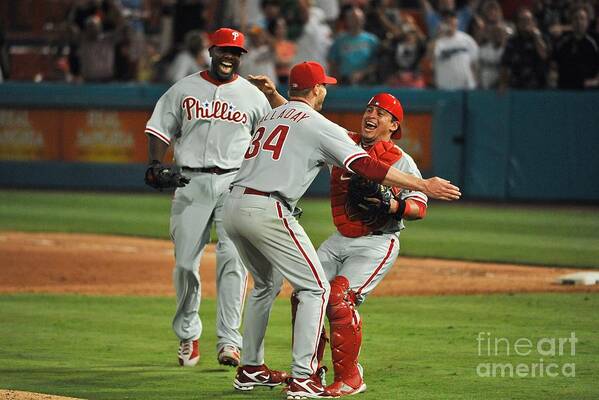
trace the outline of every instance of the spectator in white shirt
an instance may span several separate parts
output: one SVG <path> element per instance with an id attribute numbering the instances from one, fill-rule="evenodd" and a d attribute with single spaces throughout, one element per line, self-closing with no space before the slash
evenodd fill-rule
<path id="1" fill-rule="evenodd" d="M 472 89 L 476 88 L 477 65 L 479 54 L 479 49 L 474 39 L 469 35 L 458 30 L 458 20 L 455 12 L 447 10 L 442 15 L 442 22 L 439 28 L 438 37 L 431 43 L 435 82 L 436 88 L 453 90 L 462 89 Z"/>

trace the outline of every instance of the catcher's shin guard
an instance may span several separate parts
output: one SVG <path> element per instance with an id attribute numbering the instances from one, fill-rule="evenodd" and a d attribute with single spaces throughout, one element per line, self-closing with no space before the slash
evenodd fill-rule
<path id="1" fill-rule="evenodd" d="M 361 345 L 362 337 L 361 320 L 355 306 L 355 299 L 354 294 L 349 288 L 349 282 L 347 278 L 343 276 L 336 276 L 331 283 L 331 291 L 327 308 L 327 314 L 330 324 L 332 357 L 335 379 L 353 387 L 359 387 L 362 383 L 362 379 L 358 367 L 358 357 Z"/>

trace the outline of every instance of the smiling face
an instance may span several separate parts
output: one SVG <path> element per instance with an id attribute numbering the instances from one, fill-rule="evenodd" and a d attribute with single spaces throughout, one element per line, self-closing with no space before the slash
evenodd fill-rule
<path id="1" fill-rule="evenodd" d="M 231 79 L 237 72 L 239 67 L 242 50 L 236 47 L 220 47 L 214 46 L 210 48 L 210 54 L 212 58 L 211 67 L 211 74 L 220 81 L 226 81 Z"/>
<path id="2" fill-rule="evenodd" d="M 361 132 L 362 142 L 369 145 L 382 140 L 386 141 L 390 140 L 391 134 L 399 128 L 399 124 L 390 113 L 381 108 L 371 105 L 366 108 L 363 114 Z"/>

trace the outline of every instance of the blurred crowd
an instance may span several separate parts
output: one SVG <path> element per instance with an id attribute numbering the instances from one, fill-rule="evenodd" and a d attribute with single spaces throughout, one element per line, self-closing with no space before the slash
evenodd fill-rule
<path id="1" fill-rule="evenodd" d="M 107 82 L 111 81 L 172 82 L 209 66 L 209 33 L 221 26 L 235 27 L 245 33 L 249 52 L 242 58 L 241 75 L 263 74 L 282 84 L 286 83 L 291 65 L 299 61 L 314 60 L 328 66 L 329 72 L 345 85 L 385 85 L 393 87 L 456 89 L 542 89 L 546 88 L 583 89 L 599 88 L 599 0 L 531 0 L 527 1 L 459 0 L 82 0 L 72 2 L 60 28 L 64 40 L 60 41 L 56 62 L 64 80 L 71 82 Z M 4 36 L 0 34 L 0 65 L 6 78 L 10 78 Z"/>

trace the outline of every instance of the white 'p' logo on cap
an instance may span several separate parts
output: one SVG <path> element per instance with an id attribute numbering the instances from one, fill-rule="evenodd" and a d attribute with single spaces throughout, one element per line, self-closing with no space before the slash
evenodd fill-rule
<path id="1" fill-rule="evenodd" d="M 237 32 L 232 32 L 233 40 L 236 41 L 239 35 L 239 33 Z"/>

